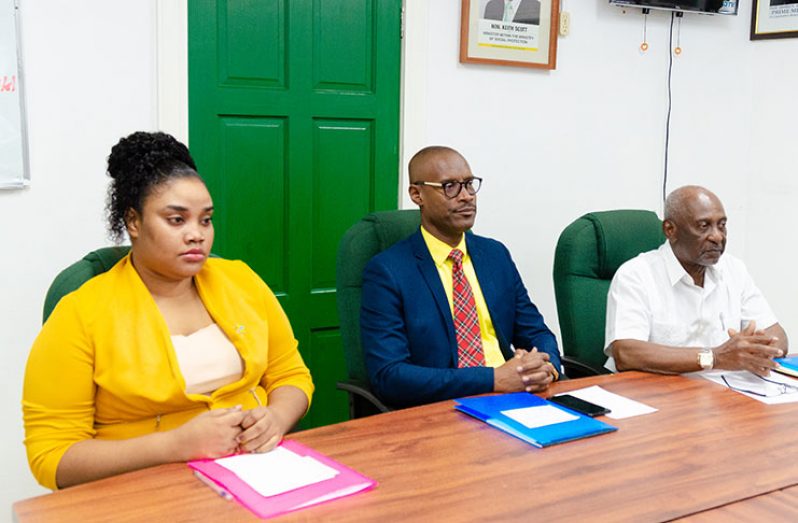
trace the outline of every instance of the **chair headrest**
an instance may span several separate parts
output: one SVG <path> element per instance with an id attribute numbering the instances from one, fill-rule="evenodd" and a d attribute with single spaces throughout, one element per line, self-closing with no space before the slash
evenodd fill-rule
<path id="1" fill-rule="evenodd" d="M 337 258 L 336 280 L 339 293 L 344 289 L 351 288 L 359 288 L 362 283 L 362 271 L 371 258 L 399 241 L 413 234 L 420 227 L 420 214 L 418 210 L 397 210 L 371 213 L 349 228 L 340 242 Z"/>
<path id="2" fill-rule="evenodd" d="M 597 247 L 598 265 L 597 269 L 599 277 L 606 279 L 610 279 L 622 264 L 641 253 L 651 250 L 659 246 L 664 240 L 660 220 L 654 212 L 643 210 L 617 210 L 588 213 L 582 217 L 592 223 L 595 233 Z"/>
<path id="3" fill-rule="evenodd" d="M 130 246 L 116 246 L 103 248 L 90 252 L 82 258 L 93 266 L 94 275 L 101 274 L 109 270 L 123 257 L 129 252 Z"/>
<path id="4" fill-rule="evenodd" d="M 399 210 L 397 211 L 387 211 L 371 213 L 364 218 L 365 222 L 372 223 L 374 228 L 378 244 L 378 251 L 374 253 L 381 252 L 400 240 L 406 238 L 415 232 L 420 227 L 420 212 L 417 210 Z"/>
<path id="5" fill-rule="evenodd" d="M 101 248 L 91 252 L 59 273 L 51 284 L 46 295 L 43 310 L 43 322 L 46 321 L 52 311 L 63 296 L 77 289 L 84 283 L 95 276 L 106 272 L 128 253 L 130 246 L 116 246 Z"/>

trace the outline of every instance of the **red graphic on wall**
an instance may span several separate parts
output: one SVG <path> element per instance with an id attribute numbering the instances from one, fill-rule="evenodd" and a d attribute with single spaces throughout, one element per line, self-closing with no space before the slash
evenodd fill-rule
<path id="1" fill-rule="evenodd" d="M 16 92 L 16 75 L 9 76 L 5 75 L 0 78 L 0 93 L 7 92 Z"/>

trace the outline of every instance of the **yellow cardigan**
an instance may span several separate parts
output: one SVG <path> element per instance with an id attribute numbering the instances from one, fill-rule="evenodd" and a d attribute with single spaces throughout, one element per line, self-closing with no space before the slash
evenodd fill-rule
<path id="1" fill-rule="evenodd" d="M 287 317 L 269 287 L 244 262 L 210 258 L 195 278 L 199 294 L 212 318 L 236 347 L 244 363 L 244 375 L 239 381 L 219 388 L 209 396 L 187 393 L 167 326 L 151 295 L 134 268 L 128 255 L 107 272 L 93 278 L 61 300 L 35 340 L 26 367 L 22 405 L 29 465 L 36 479 L 45 487 L 56 489 L 55 475 L 60 459 L 72 444 L 85 439 L 124 439 L 176 428 L 205 410 L 240 405 L 245 409 L 267 404 L 268 394 L 279 386 L 292 385 L 304 391 L 309 402 L 314 389 L 310 374 L 301 357 Z"/>

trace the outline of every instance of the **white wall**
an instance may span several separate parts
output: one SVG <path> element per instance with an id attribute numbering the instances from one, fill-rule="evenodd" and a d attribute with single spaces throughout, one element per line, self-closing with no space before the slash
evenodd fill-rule
<path id="1" fill-rule="evenodd" d="M 796 226 L 795 208 L 798 201 L 798 152 L 795 125 L 798 120 L 798 107 L 785 92 L 794 91 L 798 81 L 798 39 L 791 39 L 756 43 L 746 66 L 750 71 L 752 88 L 751 97 L 751 131 L 747 137 L 743 136 L 733 146 L 745 147 L 750 140 L 748 172 L 745 188 L 748 192 L 747 207 L 748 228 L 745 232 L 748 248 L 745 253 L 747 263 L 793 341 L 791 351 L 798 351 L 798 280 L 793 275 L 797 249 L 794 237 Z"/>
<path id="2" fill-rule="evenodd" d="M 643 27 L 639 13 L 611 8 L 602 1 L 563 0 L 563 7 L 572 13 L 572 35 L 560 39 L 557 70 L 549 72 L 504 67 L 464 65 L 458 63 L 459 0 L 407 0 L 402 141 L 404 164 L 419 147 L 437 142 L 459 148 L 486 182 L 480 197 L 479 232 L 502 239 L 509 245 L 534 299 L 556 331 L 557 322 L 551 275 L 553 252 L 560 230 L 586 211 L 625 207 L 659 209 L 666 95 L 668 15 L 658 13 L 649 17 L 647 54 L 638 52 Z M 24 58 L 32 173 L 31 189 L 0 194 L 0 376 L 2 385 L 0 451 L 0 521 L 10 514 L 10 502 L 45 492 L 31 478 L 24 455 L 20 407 L 22 376 L 28 349 L 38 330 L 42 301 L 50 281 L 60 269 L 106 241 L 102 211 L 106 184 L 104 162 L 112 143 L 133 130 L 163 128 L 185 139 L 185 72 L 175 75 L 185 64 L 185 0 L 82 0 L 79 5 L 53 0 L 22 0 Z M 745 259 L 788 331 L 798 333 L 793 296 L 798 295 L 798 283 L 788 277 L 796 250 L 788 234 L 796 222 L 789 212 L 798 190 L 793 125 L 798 116 L 786 93 L 798 80 L 798 39 L 764 42 L 749 42 L 750 3 L 743 3 L 739 17 L 684 17 L 681 35 L 682 56 L 675 62 L 670 188 L 690 182 L 708 185 L 721 196 L 731 217 L 730 249 Z"/>
<path id="3" fill-rule="evenodd" d="M 122 136 L 139 129 L 154 129 L 156 121 L 155 11 L 153 1 L 93 0 L 66 2 L 55 0 L 21 0 L 22 42 L 30 151 L 31 187 L 24 191 L 0 192 L 0 250 L 0 385 L 4 390 L 0 400 L 0 417 L 3 421 L 0 441 L 0 522 L 11 518 L 11 502 L 47 491 L 37 486 L 28 468 L 24 450 L 20 407 L 23 371 L 29 348 L 40 327 L 41 309 L 47 287 L 59 270 L 106 242 L 103 213 L 106 183 L 105 161 L 112 145 Z"/>
<path id="4" fill-rule="evenodd" d="M 551 273 L 556 240 L 564 227 L 585 212 L 617 208 L 646 208 L 660 212 L 667 91 L 669 13 L 655 12 L 648 17 L 648 53 L 640 52 L 644 20 L 639 10 L 622 10 L 603 1 L 563 0 L 562 6 L 572 14 L 572 33 L 559 41 L 557 70 L 549 71 L 459 63 L 460 2 L 408 0 L 406 28 L 413 41 L 406 42 L 403 147 L 403 165 L 424 144 L 447 144 L 460 150 L 470 162 L 474 173 L 486 179 L 479 200 L 478 233 L 502 239 L 510 248 L 534 300 L 556 332 L 558 326 Z M 798 39 L 751 42 L 748 38 L 751 4 L 742 1 L 738 17 L 685 15 L 681 28 L 682 54 L 674 60 L 669 190 L 688 183 L 707 185 L 720 196 L 730 217 L 729 251 L 743 258 L 786 329 L 798 336 L 797 306 L 798 282 L 789 277 L 791 261 L 798 252 L 787 232 L 796 226 L 792 208 L 798 192 L 794 138 L 798 109 L 787 94 L 798 80 Z M 405 196 L 403 207 L 413 206 Z"/>

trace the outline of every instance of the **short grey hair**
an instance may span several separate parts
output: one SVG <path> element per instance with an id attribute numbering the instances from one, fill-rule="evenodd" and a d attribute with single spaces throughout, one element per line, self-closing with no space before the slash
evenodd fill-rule
<path id="1" fill-rule="evenodd" d="M 717 199 L 716 195 L 707 189 L 703 187 L 695 185 L 686 185 L 678 188 L 674 190 L 667 196 L 664 207 L 664 220 L 668 220 L 673 221 L 685 215 L 689 201 L 701 194 L 705 194 L 712 198 Z"/>

